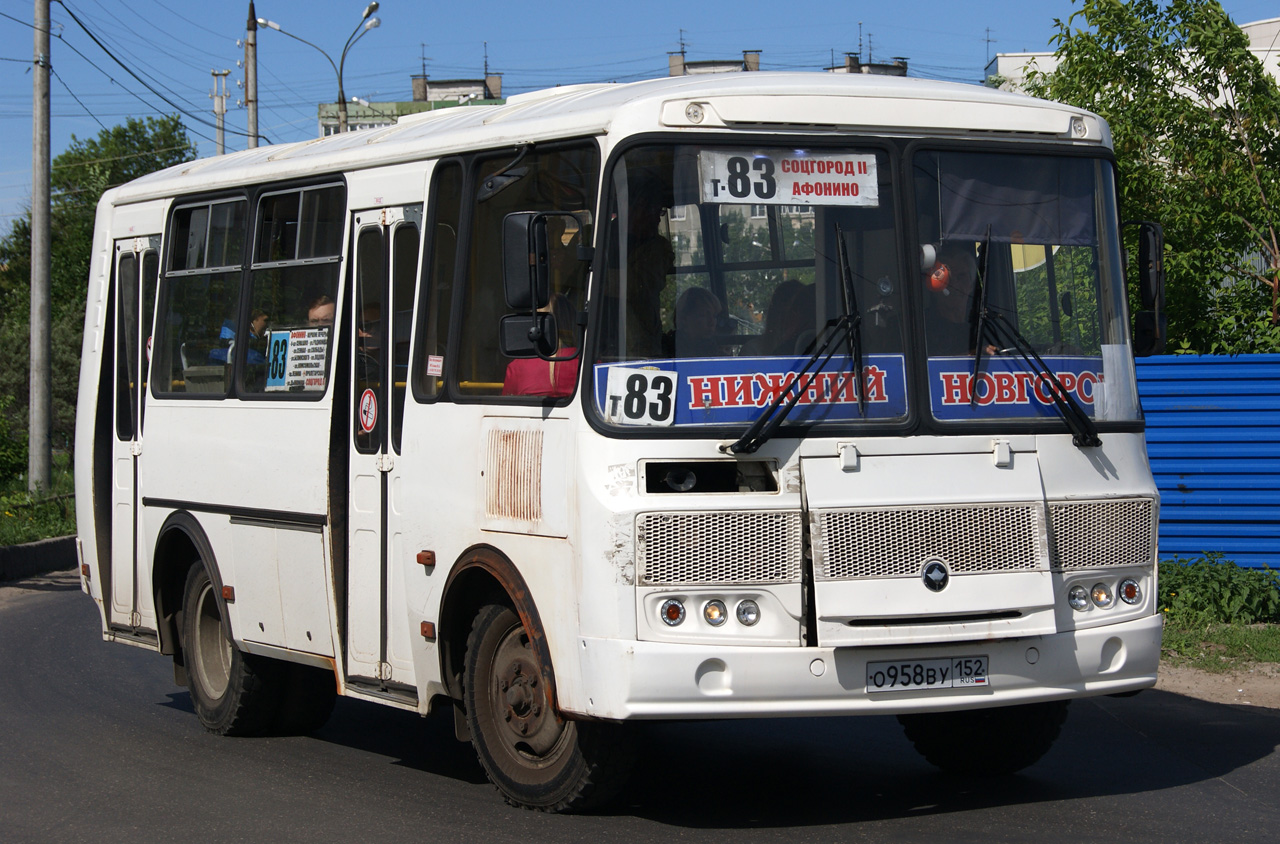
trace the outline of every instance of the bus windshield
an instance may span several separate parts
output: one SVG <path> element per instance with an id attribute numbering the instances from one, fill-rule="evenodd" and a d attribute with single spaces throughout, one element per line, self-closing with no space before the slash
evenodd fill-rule
<path id="1" fill-rule="evenodd" d="M 795 399 L 784 424 L 891 424 L 904 421 L 916 404 L 944 429 L 954 423 L 1013 418 L 1063 420 L 1054 393 L 1064 391 L 1095 421 L 1133 420 L 1138 412 L 1127 336 L 1111 167 L 1104 159 L 1052 155 L 932 150 L 913 154 L 910 185 L 896 191 L 891 152 L 879 146 L 801 147 L 654 144 L 634 147 L 619 157 L 609 176 L 603 293 L 592 374 L 595 410 L 607 424 L 625 427 L 735 427 L 753 422 L 779 395 Z M 907 228 L 895 203 L 912 193 L 915 225 Z M 850 318 L 858 327 L 823 345 Z M 927 383 L 919 382 L 918 358 L 926 358 Z M 854 359 L 861 359 L 861 378 L 852 376 Z"/>

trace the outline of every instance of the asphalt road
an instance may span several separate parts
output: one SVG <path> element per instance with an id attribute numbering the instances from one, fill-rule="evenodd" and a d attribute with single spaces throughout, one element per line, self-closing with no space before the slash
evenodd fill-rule
<path id="1" fill-rule="evenodd" d="M 206 734 L 195 721 L 187 692 L 173 685 L 169 660 L 147 651 L 100 641 L 96 610 L 72 578 L 64 575 L 0 586 L 0 842 L 272 841 L 607 842 L 613 841 L 958 842 L 1203 842 L 1280 840 L 1280 711 L 1218 705 L 1151 690 L 1132 698 L 1076 701 L 1058 744 L 1041 762 L 1016 777 L 998 781 L 959 780 L 939 774 L 916 755 L 892 718 L 770 720 L 647 725 L 646 751 L 626 800 L 605 815 L 553 816 L 508 808 L 486 781 L 468 745 L 455 742 L 449 717 L 428 717 L 341 699 L 328 726 L 311 737 L 228 739 Z"/>

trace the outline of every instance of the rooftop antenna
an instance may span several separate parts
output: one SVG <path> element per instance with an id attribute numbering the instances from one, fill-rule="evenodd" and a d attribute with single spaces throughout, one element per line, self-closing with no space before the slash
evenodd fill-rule
<path id="1" fill-rule="evenodd" d="M 486 80 L 489 75 L 489 71 L 487 51 L 487 41 L 483 41 L 484 53 L 484 76 Z"/>
<path id="2" fill-rule="evenodd" d="M 867 63 L 870 64 L 874 63 L 872 41 L 872 33 L 868 32 L 867 35 Z"/>
<path id="3" fill-rule="evenodd" d="M 683 58 L 685 56 L 687 45 L 685 39 L 685 31 L 682 27 L 679 31 L 679 38 L 680 52 Z"/>
<path id="4" fill-rule="evenodd" d="M 985 38 L 987 50 L 986 56 L 987 58 L 987 64 L 989 64 L 991 60 L 990 51 L 990 46 L 992 43 L 996 43 L 996 39 L 991 39 L 990 34 L 991 30 L 988 26 L 986 29 L 986 38 Z"/>
<path id="5" fill-rule="evenodd" d="M 422 76 L 426 77 L 426 72 L 425 63 L 427 59 L 425 55 L 425 47 L 427 46 L 424 42 L 420 42 L 421 52 L 420 50 L 422 71 Z"/>
<path id="6" fill-rule="evenodd" d="M 862 60 L 863 38 L 863 34 L 862 30 L 863 24 L 860 20 L 858 23 L 859 32 L 858 51 L 858 57 L 860 64 Z"/>

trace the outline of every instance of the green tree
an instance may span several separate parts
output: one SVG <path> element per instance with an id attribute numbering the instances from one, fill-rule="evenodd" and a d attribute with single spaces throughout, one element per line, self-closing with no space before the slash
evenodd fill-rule
<path id="1" fill-rule="evenodd" d="M 1111 125 L 1121 179 L 1122 209 L 1127 219 L 1154 219 L 1164 226 L 1166 241 L 1166 300 L 1171 350 L 1225 353 L 1280 352 L 1280 88 L 1248 48 L 1248 39 L 1217 3 L 1204 0 L 1086 0 L 1066 21 L 1056 20 L 1056 71 L 1028 73 L 1028 92 L 1095 111 Z"/>
<path id="2" fill-rule="evenodd" d="M 67 149 L 52 160 L 51 272 L 53 447 L 69 446 L 73 436 L 80 349 L 96 207 L 103 191 L 160 169 L 195 159 L 196 150 L 178 116 L 129 120 L 123 125 L 104 130 L 94 139 L 72 139 Z M 12 424 L 12 436 L 25 438 L 29 369 L 30 213 L 15 220 L 9 233 L 0 240 L 0 397 L 13 397 L 3 411 Z"/>

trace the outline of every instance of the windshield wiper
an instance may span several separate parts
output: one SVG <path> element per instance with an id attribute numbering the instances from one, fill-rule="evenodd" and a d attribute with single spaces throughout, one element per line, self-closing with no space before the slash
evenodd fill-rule
<path id="1" fill-rule="evenodd" d="M 862 363 L 861 313 L 858 307 L 855 287 L 847 251 L 847 245 L 840 226 L 836 224 L 837 249 L 842 288 L 844 312 L 854 318 L 847 333 L 850 355 L 855 375 L 859 416 L 865 416 L 865 391 L 861 382 Z"/>
<path id="2" fill-rule="evenodd" d="M 1001 312 L 987 312 L 987 273 L 990 249 L 991 227 L 989 223 L 984 236 L 980 270 L 976 282 L 979 292 L 979 303 L 970 402 L 970 408 L 975 407 L 978 393 L 977 385 L 988 331 L 998 346 L 1011 347 L 1000 351 L 1016 351 L 1028 367 L 1038 377 L 1051 382 L 1051 399 L 1073 434 L 1073 444 L 1079 447 L 1096 447 L 1101 445 L 1095 422 L 1069 393 L 1059 377 L 1042 359 L 1031 344 Z"/>
<path id="3" fill-rule="evenodd" d="M 1095 422 L 1068 391 L 1059 377 L 1040 357 L 1031 344 L 1003 314 L 997 312 L 992 314 L 988 324 L 992 335 L 999 345 L 1011 345 L 1038 379 L 1043 378 L 1051 383 L 1050 393 L 1054 404 L 1062 415 L 1073 435 L 1073 444 L 1079 447 L 1096 447 L 1101 445 Z M 977 396 L 976 370 L 972 393 Z M 979 344 L 984 339 L 979 334 Z"/>
<path id="4" fill-rule="evenodd" d="M 733 453 L 754 453 L 768 440 L 811 386 L 818 373 L 825 367 L 841 343 L 853 332 L 860 321 L 860 317 L 845 315 L 828 320 L 819 336 L 825 339 L 811 355 L 790 383 L 781 389 L 761 414 L 738 440 L 726 446 L 720 450 Z M 861 392 L 861 384 L 856 387 Z"/>
<path id="5" fill-rule="evenodd" d="M 856 294 L 844 239 L 840 227 L 836 226 L 838 260 L 841 277 L 845 314 L 827 321 L 819 337 L 823 341 L 810 356 L 790 384 L 782 388 L 761 414 L 737 441 L 721 448 L 724 452 L 753 454 L 768 440 L 787 417 L 803 395 L 807 393 L 816 377 L 826 366 L 841 343 L 847 341 L 853 364 L 853 372 L 848 376 L 855 379 L 854 387 L 857 392 L 859 415 L 864 415 L 865 405 L 861 347 L 861 315 L 857 307 Z"/>
<path id="6" fill-rule="evenodd" d="M 987 299 L 988 287 L 986 283 L 989 260 L 991 226 L 989 222 L 985 232 L 981 255 L 981 265 L 975 283 L 979 294 L 978 315 L 975 337 L 975 347 L 973 365 L 973 377 L 975 386 L 979 375 L 983 353 L 985 352 L 984 334 L 987 317 Z M 970 408 L 975 407 L 977 392 L 976 388 L 971 390 Z"/>

